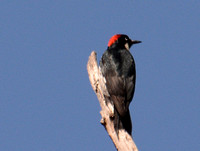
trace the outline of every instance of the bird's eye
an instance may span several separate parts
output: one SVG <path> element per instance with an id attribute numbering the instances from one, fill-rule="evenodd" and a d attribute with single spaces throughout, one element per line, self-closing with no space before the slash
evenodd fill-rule
<path id="1" fill-rule="evenodd" d="M 128 38 L 125 38 L 125 41 L 128 41 Z"/>

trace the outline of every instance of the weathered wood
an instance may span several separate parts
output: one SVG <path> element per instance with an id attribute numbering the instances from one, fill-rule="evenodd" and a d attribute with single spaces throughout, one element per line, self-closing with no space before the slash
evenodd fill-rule
<path id="1" fill-rule="evenodd" d="M 114 113 L 114 107 L 112 103 L 109 99 L 109 95 L 105 85 L 105 81 L 99 69 L 96 57 L 97 53 L 93 51 L 89 57 L 89 59 L 87 65 L 87 69 L 89 77 L 90 82 L 93 89 L 96 94 L 100 104 L 102 110 L 100 111 L 101 117 L 102 115 L 101 123 L 105 128 L 113 142 L 115 146 L 118 151 L 138 151 L 138 150 L 131 136 L 124 130 L 120 130 L 117 137 L 117 133 L 115 132 L 113 119 Z"/>

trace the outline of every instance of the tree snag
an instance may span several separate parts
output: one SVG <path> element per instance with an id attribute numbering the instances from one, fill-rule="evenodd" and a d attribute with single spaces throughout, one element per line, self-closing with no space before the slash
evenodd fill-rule
<path id="1" fill-rule="evenodd" d="M 131 135 L 130 135 L 124 130 L 119 130 L 119 132 L 118 134 L 115 132 L 113 120 L 112 121 L 114 114 L 114 107 L 112 103 L 107 96 L 109 96 L 107 89 L 105 85 L 105 81 L 99 69 L 96 57 L 97 56 L 96 52 L 92 51 L 91 56 L 90 54 L 89 59 L 87 65 L 87 69 L 89 77 L 90 82 L 93 89 L 96 94 L 100 104 L 102 110 L 100 111 L 101 117 L 102 115 L 101 123 L 104 127 L 108 133 L 108 134 L 112 140 L 115 146 L 118 151 L 138 151 L 138 150 L 133 140 Z"/>

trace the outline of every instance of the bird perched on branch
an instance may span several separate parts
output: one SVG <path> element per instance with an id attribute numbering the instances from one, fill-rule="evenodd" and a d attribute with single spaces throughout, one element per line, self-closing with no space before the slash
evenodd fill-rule
<path id="1" fill-rule="evenodd" d="M 100 61 L 100 69 L 102 73 L 102 74 L 106 81 L 106 85 L 109 95 L 110 99 L 114 105 L 114 126 L 117 133 L 118 133 L 119 129 L 125 129 L 131 136 L 132 130 L 132 126 L 131 119 L 129 111 L 129 106 L 134 94 L 135 86 L 136 75 L 135 64 L 134 59 L 129 50 L 132 45 L 135 44 L 141 43 L 141 41 L 136 40 L 132 40 L 126 35 L 120 34 L 119 34 L 112 36 L 108 43 L 108 47 L 106 51 L 104 53 Z"/>

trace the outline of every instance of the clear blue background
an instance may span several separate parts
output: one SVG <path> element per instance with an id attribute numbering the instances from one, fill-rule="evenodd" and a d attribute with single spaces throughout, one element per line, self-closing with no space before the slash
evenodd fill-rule
<path id="1" fill-rule="evenodd" d="M 137 72 L 137 79 L 135 95 L 130 107 L 133 125 L 133 137 L 140 151 L 183 151 L 187 150 L 196 151 L 200 148 L 200 35 L 200 0 L 176 0 L 172 1 L 156 0 L 147 1 L 131 0 L 103 0 L 99 1 L 67 0 L 18 0 L 14 1 L 8 0 L 1 0 L 0 5 L 0 151 L 7 151 L 110 151 L 115 149 L 103 126 L 99 122 L 101 118 L 99 113 L 100 107 L 97 99 L 90 85 L 86 68 L 88 57 L 92 50 L 96 51 L 99 59 L 106 48 L 109 38 L 116 33 L 125 33 L 132 39 L 143 40 L 142 44 L 135 45 L 131 50 L 136 62 Z"/>

